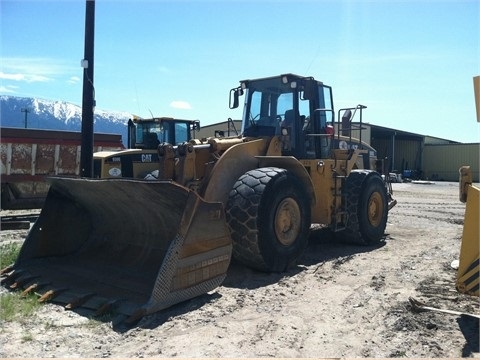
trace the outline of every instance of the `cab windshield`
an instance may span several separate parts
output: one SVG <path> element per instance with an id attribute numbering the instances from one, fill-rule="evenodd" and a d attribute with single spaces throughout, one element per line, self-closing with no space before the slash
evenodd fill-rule
<path id="1" fill-rule="evenodd" d="M 158 143 L 170 143 L 174 145 L 177 145 L 190 140 L 189 124 L 187 122 L 167 121 L 163 121 L 161 122 L 155 122 L 141 123 L 137 124 L 136 135 L 137 144 L 138 143 L 146 144 L 158 141 Z"/>
<path id="2" fill-rule="evenodd" d="M 296 117 L 294 110 L 297 105 L 298 107 L 297 113 L 299 119 L 305 119 L 309 114 L 309 102 L 302 99 L 301 93 L 288 87 L 281 87 L 279 88 L 272 88 L 259 90 L 251 89 L 247 92 L 247 96 L 251 96 L 248 108 L 245 109 L 244 120 L 244 126 L 243 131 L 246 136 L 262 136 L 279 135 L 282 126 L 293 126 L 293 121 Z"/>

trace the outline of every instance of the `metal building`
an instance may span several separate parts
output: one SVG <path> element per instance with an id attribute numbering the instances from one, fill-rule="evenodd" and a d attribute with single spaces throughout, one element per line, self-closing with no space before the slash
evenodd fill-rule
<path id="1" fill-rule="evenodd" d="M 210 125 L 202 126 L 197 133 L 197 138 L 205 138 L 213 136 L 222 137 L 227 137 L 239 135 L 241 133 L 241 129 L 242 121 L 240 120 L 231 120 L 227 121 L 216 123 Z"/>
<path id="2" fill-rule="evenodd" d="M 433 137 L 375 125 L 362 122 L 362 140 L 377 150 L 377 157 L 387 159 L 387 167 L 390 172 L 394 172 L 413 179 L 422 179 L 452 181 L 458 181 L 459 177 L 459 166 L 468 165 L 472 168 L 473 181 L 480 182 L 480 143 L 465 144 L 450 140 Z M 198 133 L 199 137 L 220 136 L 235 136 L 241 132 L 241 120 L 222 122 L 202 127 Z M 352 136 L 359 138 L 359 130 L 352 130 Z"/>
<path id="3" fill-rule="evenodd" d="M 474 182 L 479 182 L 480 164 L 480 143 L 473 143 L 463 144 L 459 143 L 457 144 L 429 144 L 425 146 L 423 154 L 424 162 L 423 172 L 426 179 L 435 180 L 458 181 L 459 177 L 458 169 L 464 165 L 470 165 Z"/>

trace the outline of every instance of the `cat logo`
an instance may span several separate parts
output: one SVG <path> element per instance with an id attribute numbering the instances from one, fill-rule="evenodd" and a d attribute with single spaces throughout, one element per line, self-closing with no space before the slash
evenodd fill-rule
<path id="1" fill-rule="evenodd" d="M 142 157 L 141 158 L 143 163 L 150 162 L 152 162 L 152 154 L 142 154 Z"/>

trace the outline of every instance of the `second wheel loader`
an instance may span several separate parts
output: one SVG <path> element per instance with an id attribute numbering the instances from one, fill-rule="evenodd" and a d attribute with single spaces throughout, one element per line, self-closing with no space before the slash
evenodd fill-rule
<path id="1" fill-rule="evenodd" d="M 128 130 L 127 139 L 128 149 L 117 151 L 100 151 L 93 154 L 94 161 L 93 172 L 93 178 L 118 178 L 125 177 L 142 179 L 148 176 L 158 168 L 158 160 L 157 148 L 159 144 L 167 142 L 173 145 L 177 145 L 189 141 L 195 137 L 195 132 L 200 129 L 200 122 L 197 120 L 191 120 L 177 119 L 166 117 L 158 117 L 149 119 L 135 118 L 128 120 Z"/>
<path id="2" fill-rule="evenodd" d="M 279 76 L 243 81 L 230 92 L 230 107 L 235 109 L 244 98 L 244 110 L 241 136 L 226 138 L 195 139 L 178 145 L 163 143 L 158 146 L 158 181 L 148 181 L 133 179 L 51 179 L 51 188 L 39 218 L 28 235 L 15 264 L 4 271 L 4 283 L 11 287 L 37 292 L 44 299 L 66 304 L 68 308 L 80 306 L 94 310 L 98 314 L 111 309 L 124 315 L 128 322 L 212 290 L 223 282 L 232 256 L 249 267 L 263 271 L 283 272 L 294 264 L 306 249 L 311 223 L 319 223 L 329 227 L 341 240 L 362 244 L 375 244 L 383 239 L 389 209 L 395 205 L 390 186 L 381 176 L 382 162 L 377 159 L 375 150 L 361 140 L 363 105 L 334 111 L 331 87 L 311 77 L 285 74 Z M 356 115 L 359 125 L 352 125 Z"/>

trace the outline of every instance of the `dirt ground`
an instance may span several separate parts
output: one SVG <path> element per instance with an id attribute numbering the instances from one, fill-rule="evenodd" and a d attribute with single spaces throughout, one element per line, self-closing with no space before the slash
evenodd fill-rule
<path id="1" fill-rule="evenodd" d="M 295 268 L 284 274 L 267 274 L 256 272 L 237 264 L 232 264 L 224 284 L 213 292 L 144 318 L 132 329 L 119 329 L 110 322 L 98 322 L 53 304 L 44 305 L 31 317 L 22 321 L 2 323 L 0 333 L 0 357 L 277 357 L 281 358 L 298 357 L 479 357 L 479 324 L 476 318 L 429 311 L 417 313 L 412 310 L 408 298 L 412 297 L 432 307 L 476 314 L 480 314 L 479 298 L 458 293 L 455 288 L 456 271 L 450 265 L 459 257 L 465 205 L 458 200 L 458 184 L 438 182 L 430 185 L 406 183 L 392 185 L 398 204 L 389 214 L 386 239 L 382 245 L 373 248 L 339 244 L 325 229 L 317 228 L 312 231 L 309 247 Z M 23 240 L 26 231 L 1 231 L 2 241 Z M 8 291 L 1 287 L 1 295 Z"/>

